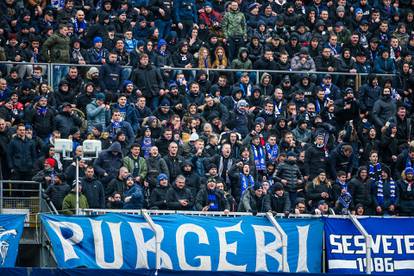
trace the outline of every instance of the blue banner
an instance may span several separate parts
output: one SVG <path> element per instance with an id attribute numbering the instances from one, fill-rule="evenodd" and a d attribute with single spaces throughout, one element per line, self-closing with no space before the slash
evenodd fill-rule
<path id="1" fill-rule="evenodd" d="M 18 252 L 19 242 L 23 232 L 25 215 L 11 215 L 5 214 L 0 216 L 0 267 L 14 267 L 15 265 L 17 254 Z"/>
<path id="2" fill-rule="evenodd" d="M 199 217 L 179 215 L 166 215 L 162 216 L 151 216 L 159 232 L 161 268 L 173 270 L 234 271 L 250 272 L 267 271 L 273 272 L 282 271 L 282 244 L 281 237 L 265 217 L 240 217 L 236 218 L 218 217 Z M 76 217 L 49 215 L 42 215 L 41 218 L 51 242 L 54 253 L 59 267 L 64 268 L 82 267 L 95 268 L 135 269 L 137 268 L 154 269 L 156 262 L 155 253 L 156 249 L 154 232 L 141 216 L 114 214 L 107 214 L 102 216 L 88 217 Z M 287 262 L 290 272 L 310 272 L 317 273 L 321 271 L 322 233 L 324 223 L 319 219 L 277 220 L 288 236 L 287 245 Z"/>
<path id="3" fill-rule="evenodd" d="M 358 220 L 373 239 L 371 252 L 372 260 L 371 266 L 374 274 L 414 274 L 414 218 L 362 218 Z M 329 272 L 340 273 L 364 274 L 366 267 L 366 246 L 364 238 L 349 219 L 331 218 L 325 219 L 325 228 L 326 246 Z"/>

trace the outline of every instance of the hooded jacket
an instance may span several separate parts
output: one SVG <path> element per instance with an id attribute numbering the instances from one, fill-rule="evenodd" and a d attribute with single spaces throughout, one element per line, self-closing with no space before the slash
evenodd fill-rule
<path id="1" fill-rule="evenodd" d="M 134 183 L 131 187 L 127 186 L 125 190 L 123 195 L 125 201 L 125 198 L 130 197 L 130 198 L 129 202 L 124 202 L 124 204 L 123 208 L 126 209 L 142 209 L 144 206 L 144 196 L 143 191 L 141 186 Z"/>
<path id="2" fill-rule="evenodd" d="M 103 176 L 105 172 L 106 173 L 114 178 L 116 178 L 118 174 L 119 168 L 123 165 L 122 158 L 122 151 L 121 146 L 119 142 L 115 142 L 106 150 L 101 152 L 96 160 L 95 159 L 94 166 L 95 172 L 96 172 L 98 176 Z M 117 155 L 113 155 L 113 151 L 118 153 Z"/>
<path id="3" fill-rule="evenodd" d="M 390 94 L 388 98 L 382 94 L 380 98 L 376 101 L 375 102 L 372 110 L 372 114 L 373 120 L 375 125 L 380 128 L 384 126 L 387 120 L 388 121 L 394 119 L 394 117 L 396 113 L 396 109 L 397 109 L 395 100 L 392 99 Z"/>
<path id="4" fill-rule="evenodd" d="M 370 194 L 371 192 L 371 181 L 368 174 L 368 176 L 364 181 L 361 177 L 361 171 L 367 168 L 361 167 L 358 170 L 357 175 L 351 179 L 348 185 L 348 190 L 352 197 L 352 206 L 356 206 L 357 204 L 361 204 L 363 205 L 365 209 L 371 209 L 372 207 L 372 199 Z"/>
<path id="5" fill-rule="evenodd" d="M 169 172 L 168 167 L 164 159 L 163 159 L 160 155 L 160 154 L 155 157 L 151 156 L 146 159 L 148 171 L 147 177 L 147 181 L 148 181 L 151 187 L 155 187 L 157 183 L 157 178 L 160 173 L 163 173 L 169 176 Z"/>
<path id="6" fill-rule="evenodd" d="M 246 47 L 241 47 L 238 52 L 238 54 L 237 59 L 234 59 L 231 64 L 231 68 L 234 69 L 252 69 L 252 62 L 249 58 L 249 53 Z M 242 54 L 243 52 L 247 53 L 247 57 L 244 59 L 242 58 Z"/>

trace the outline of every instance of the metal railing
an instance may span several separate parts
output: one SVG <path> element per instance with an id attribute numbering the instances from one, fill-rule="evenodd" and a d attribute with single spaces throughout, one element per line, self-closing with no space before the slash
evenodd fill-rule
<path id="1" fill-rule="evenodd" d="M 362 85 L 363 77 L 370 75 L 367 73 L 333 72 L 311 71 L 296 71 L 274 70 L 250 69 L 234 69 L 228 68 L 224 69 L 210 68 L 184 68 L 164 66 L 158 68 L 162 71 L 183 72 L 192 72 L 195 77 L 196 72 L 203 71 L 209 75 L 214 72 L 233 74 L 244 72 L 252 73 L 255 77 L 256 83 L 259 83 L 260 77 L 263 73 L 268 73 L 278 75 L 299 75 L 306 74 L 320 76 L 328 74 L 340 77 L 353 77 L 355 80 L 355 88 L 357 89 Z M 47 79 L 49 86 L 53 86 L 53 83 L 58 83 L 60 79 L 55 80 L 55 68 L 66 68 L 73 67 L 82 68 L 81 76 L 86 77 L 86 71 L 93 67 L 99 67 L 103 65 L 97 64 L 76 64 L 38 63 L 22 62 L 0 61 L 0 64 L 19 66 L 30 66 L 32 67 L 39 66 L 46 69 L 44 75 Z M 376 74 L 377 76 L 384 77 L 395 77 L 397 74 Z M 132 66 L 122 66 L 123 68 L 134 69 Z"/>

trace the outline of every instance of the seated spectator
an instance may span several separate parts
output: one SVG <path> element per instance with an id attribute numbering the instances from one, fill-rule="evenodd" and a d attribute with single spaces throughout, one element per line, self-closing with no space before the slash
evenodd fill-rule
<path id="1" fill-rule="evenodd" d="M 121 193 L 117 192 L 115 192 L 112 196 L 108 198 L 108 200 L 107 205 L 106 205 L 108 209 L 123 209 L 124 203 L 122 199 L 122 197 Z"/>
<path id="2" fill-rule="evenodd" d="M 194 198 L 190 190 L 186 186 L 186 180 L 184 176 L 180 175 L 175 179 L 174 185 L 168 189 L 166 196 L 167 204 L 168 209 L 173 210 L 192 210 L 194 203 Z"/>
<path id="3" fill-rule="evenodd" d="M 198 192 L 195 201 L 195 209 L 198 211 L 204 211 L 202 212 L 211 211 L 224 211 L 225 214 L 228 213 L 230 208 L 229 203 L 224 197 L 224 193 L 220 190 L 216 188 L 216 180 L 213 178 L 209 178 L 207 181 L 207 185 Z"/>
<path id="4" fill-rule="evenodd" d="M 263 188 L 261 184 L 257 183 L 252 187 L 247 188 L 243 193 L 240 199 L 240 202 L 238 206 L 238 212 L 249 212 L 254 214 L 252 215 L 258 214 L 256 213 L 267 211 L 265 210 L 264 201 Z"/>
<path id="5" fill-rule="evenodd" d="M 123 208 L 125 209 L 132 210 L 143 209 L 144 205 L 144 196 L 142 188 L 140 185 L 136 184 L 132 175 L 128 175 L 125 179 L 124 177 L 125 186 L 124 193 L 123 192 L 124 203 Z"/>
<path id="6" fill-rule="evenodd" d="M 291 203 L 289 199 L 289 193 L 285 192 L 284 189 L 283 184 L 276 182 L 270 189 L 268 194 L 264 197 L 264 211 L 268 211 L 276 213 L 281 213 L 288 214 L 290 211 L 291 207 Z"/>

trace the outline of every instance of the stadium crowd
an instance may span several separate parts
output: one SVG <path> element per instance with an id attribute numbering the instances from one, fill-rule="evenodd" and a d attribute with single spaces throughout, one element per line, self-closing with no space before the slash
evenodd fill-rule
<path id="1" fill-rule="evenodd" d="M 0 0 L 0 60 L 14 63 L 0 63 L 0 154 L 2 179 L 33 180 L 42 183 L 45 197 L 64 213 L 73 214 L 75 206 L 75 161 L 64 160 L 53 144 L 60 138 L 72 139 L 74 159 L 80 159 L 80 208 L 152 209 L 259 212 L 333 214 L 414 215 L 414 157 L 413 108 L 414 0 L 270 0 L 266 1 L 238 0 L 231 1 L 173 0 Z M 94 161 L 83 160 L 82 142 L 86 140 L 101 140 L 103 150 Z M 355 85 L 355 74 L 362 74 L 362 85 Z M 53 70 L 53 79 L 47 79 L 49 67 Z M 52 68 L 42 63 L 54 63 Z"/>

